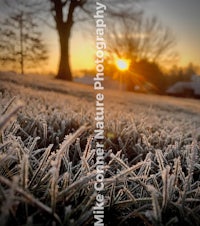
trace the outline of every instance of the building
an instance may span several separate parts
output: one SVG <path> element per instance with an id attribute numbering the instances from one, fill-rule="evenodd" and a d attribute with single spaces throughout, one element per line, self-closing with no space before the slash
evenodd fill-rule
<path id="1" fill-rule="evenodd" d="M 187 82 L 178 82 L 173 85 L 166 90 L 166 93 L 169 95 L 179 96 L 188 97 L 200 97 L 200 76 L 198 75 L 193 75 L 191 79 L 191 81 Z"/>

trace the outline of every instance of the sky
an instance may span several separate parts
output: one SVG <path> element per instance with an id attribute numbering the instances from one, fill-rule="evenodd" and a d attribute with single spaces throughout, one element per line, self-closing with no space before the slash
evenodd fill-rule
<path id="1" fill-rule="evenodd" d="M 185 66 L 191 62 L 195 64 L 200 65 L 200 6 L 200 0 L 146 0 L 146 2 L 139 5 L 144 11 L 147 16 L 157 16 L 164 26 L 167 26 L 171 28 L 176 38 L 177 42 L 177 49 L 180 55 L 180 59 L 179 63 L 181 66 Z M 95 68 L 94 58 L 95 52 L 94 43 L 91 42 L 91 35 L 86 35 L 83 29 L 80 33 L 80 28 L 76 25 L 73 30 L 70 42 L 70 59 L 72 71 L 74 75 L 78 74 L 79 70 Z M 48 64 L 44 66 L 42 70 L 44 70 L 48 73 L 51 72 L 55 74 L 57 70 L 58 66 L 59 56 L 59 52 L 58 37 L 56 31 L 46 27 L 43 28 L 45 41 L 49 50 L 50 56 Z M 3 8 L 0 10 L 2 13 Z M 95 37 L 95 30 L 94 35 Z"/>
<path id="2" fill-rule="evenodd" d="M 139 6 L 145 11 L 143 12 L 148 16 L 157 16 L 163 25 L 171 28 L 175 36 L 177 43 L 177 50 L 180 55 L 179 64 L 181 66 L 187 66 L 191 62 L 196 65 L 200 65 L 200 0 L 146 0 L 147 1 Z M 74 32 L 74 38 L 72 39 L 71 46 L 71 60 L 72 70 L 87 68 L 88 69 L 94 66 L 94 50 L 92 45 L 85 35 L 81 35 L 80 32 Z"/>
<path id="3" fill-rule="evenodd" d="M 177 49 L 180 55 L 180 65 L 186 65 L 190 62 L 200 65 L 200 0 L 148 0 L 148 3 L 142 4 L 146 13 L 149 15 L 156 15 L 161 21 L 165 25 L 171 28 L 176 37 L 177 43 Z"/>
<path id="4" fill-rule="evenodd" d="M 71 69 L 74 74 L 75 75 L 79 75 L 81 70 L 90 70 L 95 67 L 94 66 L 94 55 L 95 53 L 94 42 L 91 41 L 91 37 L 84 32 L 85 31 L 81 32 L 80 31 L 76 26 L 75 29 L 73 29 L 70 41 L 70 61 Z M 49 62 L 47 66 L 47 72 L 50 71 L 48 72 L 56 73 L 58 67 L 59 55 L 59 43 L 57 34 L 55 30 L 49 30 L 49 28 L 46 32 L 45 37 L 47 40 L 47 45 L 49 49 L 50 55 Z"/>

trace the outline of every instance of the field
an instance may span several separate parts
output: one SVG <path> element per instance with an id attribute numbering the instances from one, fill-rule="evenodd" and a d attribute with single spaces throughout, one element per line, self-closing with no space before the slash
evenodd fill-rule
<path id="1" fill-rule="evenodd" d="M 10 73 L 0 73 L 0 221 L 2 226 L 7 225 L 94 225 L 93 208 L 96 196 L 94 185 L 96 173 L 95 168 L 94 132 L 95 124 L 95 94 L 93 87 L 67 82 L 58 81 L 45 76 L 22 76 Z M 159 226 L 200 225 L 200 100 L 188 99 L 105 90 L 105 140 L 104 144 L 105 152 L 105 178 L 104 182 L 105 212 L 104 225 L 154 225 Z"/>

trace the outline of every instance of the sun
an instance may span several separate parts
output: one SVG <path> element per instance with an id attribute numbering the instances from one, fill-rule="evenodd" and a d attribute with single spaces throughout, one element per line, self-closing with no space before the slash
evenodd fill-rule
<path id="1" fill-rule="evenodd" d="M 119 70 L 124 71 L 128 70 L 128 69 L 130 65 L 130 61 L 126 59 L 117 59 L 116 61 L 116 65 Z"/>

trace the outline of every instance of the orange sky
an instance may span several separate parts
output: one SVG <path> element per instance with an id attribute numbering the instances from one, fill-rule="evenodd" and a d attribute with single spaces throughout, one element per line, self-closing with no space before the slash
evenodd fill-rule
<path id="1" fill-rule="evenodd" d="M 77 74 L 79 70 L 90 69 L 94 68 L 94 59 L 95 49 L 92 42 L 81 34 L 76 34 L 71 37 L 70 44 L 70 60 L 72 71 L 75 75 Z M 50 52 L 50 56 L 48 64 L 45 68 L 46 71 L 56 73 L 58 67 L 59 55 L 59 49 L 58 38 L 55 30 L 49 30 L 48 33 L 47 40 L 47 44 Z"/>
<path id="2" fill-rule="evenodd" d="M 177 49 L 180 55 L 180 60 L 179 65 L 184 66 L 191 62 L 197 65 L 200 65 L 200 46 L 199 42 L 200 38 L 200 31 L 199 27 L 200 23 L 200 15 L 199 11 L 200 7 L 200 0 L 152 0 L 150 1 L 146 1 L 142 4 L 142 8 L 148 16 L 156 15 L 160 20 L 163 24 L 171 28 L 174 33 L 177 40 Z M 89 36 L 86 35 L 86 31 L 84 34 L 76 27 L 71 38 L 71 44 L 70 55 L 71 66 L 73 74 L 76 75 L 78 70 L 88 69 L 92 69 L 95 65 L 94 60 L 95 50 L 94 45 L 90 40 Z M 59 57 L 59 50 L 58 39 L 56 31 L 46 27 L 43 29 L 44 33 L 44 38 L 49 49 L 50 57 L 48 63 L 44 65 L 40 71 L 51 72 L 55 73 L 57 72 Z M 1 11 L 2 14 L 3 7 Z"/>
<path id="3" fill-rule="evenodd" d="M 162 22 L 164 26 L 170 27 L 174 33 L 175 37 L 177 41 L 177 50 L 180 54 L 179 65 L 185 67 L 191 62 L 196 65 L 200 65 L 200 45 L 199 41 L 200 37 L 200 31 L 199 27 L 200 23 L 200 15 L 199 11 L 200 7 L 200 0 L 190 0 L 192 1 L 184 0 L 152 0 L 150 1 L 145 1 L 142 5 L 138 5 L 143 9 L 147 16 L 151 16 L 155 15 Z M 83 69 L 89 69 L 95 67 L 94 61 L 95 49 L 92 42 L 90 41 L 88 35 L 76 31 L 80 31 L 80 29 L 75 29 L 72 36 L 71 41 L 71 64 L 72 70 L 75 75 L 75 71 Z M 48 68 L 56 73 L 58 61 L 58 48 L 57 35 L 55 30 L 51 30 L 48 42 L 49 47 L 51 50 L 51 55 Z"/>
<path id="4" fill-rule="evenodd" d="M 94 59 L 95 51 L 94 44 L 89 37 L 76 33 L 71 37 L 70 55 L 70 59 L 72 71 L 74 75 L 78 75 L 77 71 L 87 69 L 91 69 L 95 67 Z M 199 47 L 195 41 L 192 42 L 188 34 L 182 36 L 179 34 L 177 38 L 177 49 L 180 54 L 180 58 L 179 63 L 180 66 L 187 66 L 191 61 L 196 65 L 200 64 L 200 51 Z M 50 72 L 56 73 L 58 67 L 59 53 L 59 48 L 57 35 L 55 30 L 51 30 L 48 34 L 47 44 L 50 52 L 50 56 L 49 60 L 48 65 L 43 68 L 47 73 Z"/>
<path id="5" fill-rule="evenodd" d="M 88 39 L 80 35 L 76 34 L 71 38 L 70 57 L 71 66 L 73 74 L 76 75 L 78 70 L 90 69 L 94 68 L 95 64 L 94 61 L 95 49 L 92 42 Z M 178 43 L 177 48 L 180 54 L 180 58 L 179 65 L 184 66 L 188 65 L 188 63 L 193 62 L 194 64 L 198 64 L 199 62 L 199 53 L 195 50 L 195 46 L 191 45 L 188 45 L 188 44 L 187 40 L 183 40 L 183 41 Z M 58 65 L 59 53 L 59 47 L 57 39 L 57 35 L 55 31 L 52 31 L 51 36 L 48 36 L 52 38 L 47 42 L 50 52 L 50 56 L 48 64 L 45 68 L 45 71 L 50 72 L 56 73 Z"/>

